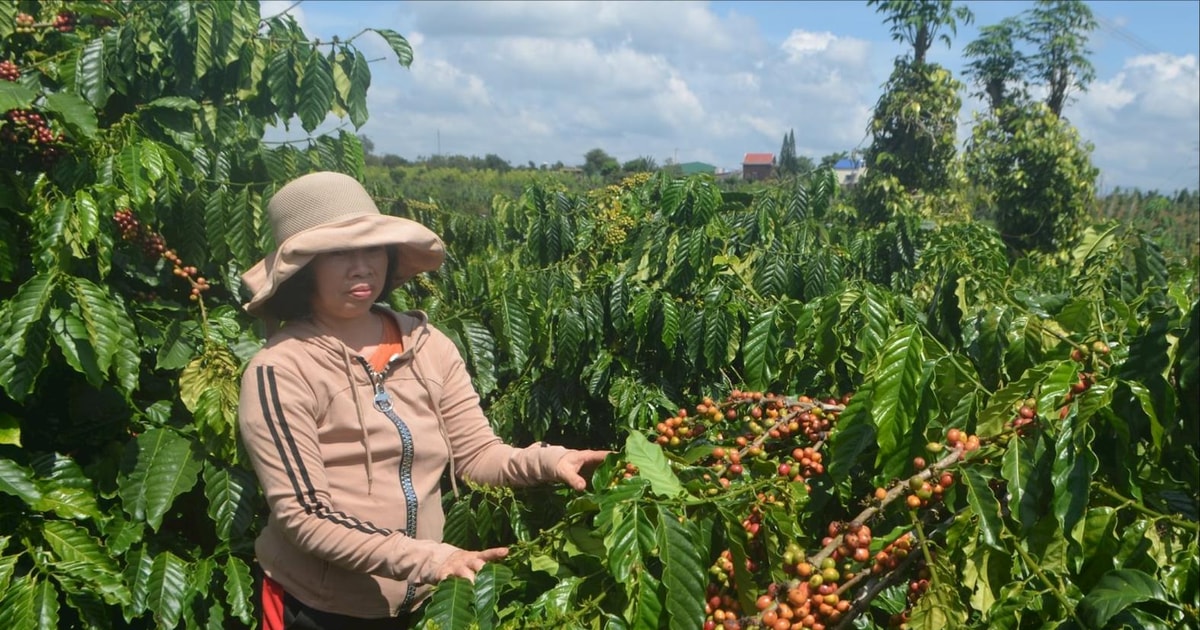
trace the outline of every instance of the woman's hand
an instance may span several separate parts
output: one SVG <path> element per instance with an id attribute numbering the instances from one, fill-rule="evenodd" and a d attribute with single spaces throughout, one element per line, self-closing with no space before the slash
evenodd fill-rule
<path id="1" fill-rule="evenodd" d="M 583 475 L 588 474 L 600 464 L 611 451 L 589 450 L 569 450 L 559 461 L 556 466 L 556 473 L 558 478 L 577 491 L 584 491 L 587 486 L 587 480 Z"/>
<path id="2" fill-rule="evenodd" d="M 475 575 L 488 562 L 502 559 L 508 555 L 508 549 L 504 547 L 500 547 L 476 551 L 462 550 L 455 552 L 446 559 L 436 572 L 436 580 L 439 582 L 450 577 L 462 577 L 474 583 Z"/>

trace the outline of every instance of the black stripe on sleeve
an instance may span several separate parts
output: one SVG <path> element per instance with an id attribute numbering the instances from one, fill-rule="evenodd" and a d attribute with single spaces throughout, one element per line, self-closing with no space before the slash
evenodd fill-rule
<path id="1" fill-rule="evenodd" d="M 260 366 L 257 371 L 259 395 L 263 413 L 282 463 L 292 485 L 298 502 L 307 513 L 343 526 L 372 534 L 390 535 L 391 531 L 333 509 L 329 504 L 319 500 L 282 409 L 273 366 Z"/>

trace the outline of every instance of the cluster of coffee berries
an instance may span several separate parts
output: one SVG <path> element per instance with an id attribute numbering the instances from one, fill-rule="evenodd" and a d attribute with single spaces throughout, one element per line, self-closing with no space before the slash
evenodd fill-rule
<path id="1" fill-rule="evenodd" d="M 727 487 L 729 483 L 729 477 L 736 477 L 742 475 L 744 470 L 741 453 L 738 449 L 728 449 L 718 446 L 713 449 L 712 456 L 716 461 L 714 467 L 722 474 L 721 479 L 721 485 Z"/>
<path id="2" fill-rule="evenodd" d="M 1110 346 L 1104 342 L 1097 340 L 1091 344 L 1090 348 L 1086 345 L 1079 345 L 1073 348 L 1070 353 L 1071 359 L 1077 362 L 1082 363 L 1086 362 L 1090 357 L 1099 356 L 1104 356 L 1110 354 L 1111 350 Z"/>
<path id="3" fill-rule="evenodd" d="M 15 82 L 20 78 L 21 74 L 18 66 L 12 60 L 0 61 L 0 80 Z"/>
<path id="4" fill-rule="evenodd" d="M 1087 372 L 1080 372 L 1076 382 L 1071 385 L 1069 393 L 1065 396 L 1064 401 L 1069 403 L 1075 397 L 1085 392 L 1090 389 L 1094 382 L 1092 374 Z"/>
<path id="5" fill-rule="evenodd" d="M 1078 372 L 1077 381 L 1071 385 L 1068 393 L 1064 396 L 1063 405 L 1059 409 L 1059 420 L 1065 420 L 1070 412 L 1070 403 L 1078 396 L 1090 389 L 1094 383 L 1094 374 L 1087 372 Z"/>
<path id="6" fill-rule="evenodd" d="M 906 627 L 910 619 L 910 612 L 929 588 L 931 574 L 927 567 L 923 566 L 917 571 L 917 577 L 909 581 L 906 596 L 905 608 L 901 611 L 892 615 L 889 619 L 889 627 L 902 628 Z"/>
<path id="7" fill-rule="evenodd" d="M 5 127 L 6 137 L 3 139 L 7 142 L 23 141 L 31 145 L 42 144 L 49 144 L 63 139 L 62 133 L 56 134 L 50 129 L 44 116 L 32 110 L 14 109 L 6 112 L 5 117 L 10 124 Z"/>
<path id="8" fill-rule="evenodd" d="M 63 33 L 67 33 L 74 30 L 76 23 L 76 19 L 73 13 L 66 11 L 60 11 L 55 17 L 52 23 L 52 27 L 58 31 Z"/>
<path id="9" fill-rule="evenodd" d="M 913 547 L 913 538 L 911 533 L 906 532 L 875 554 L 871 568 L 872 574 L 881 574 L 895 569 L 902 561 L 906 559 Z"/>
<path id="10" fill-rule="evenodd" d="M 752 540 L 756 538 L 760 532 L 762 520 L 762 513 L 757 505 L 752 507 L 751 514 L 741 522 L 742 527 L 746 533 L 748 539 Z"/>
<path id="11" fill-rule="evenodd" d="M 909 606 L 915 605 L 923 594 L 928 589 L 930 573 L 926 567 L 922 567 L 918 572 L 917 578 L 910 581 L 908 591 L 907 599 Z"/>
<path id="12" fill-rule="evenodd" d="M 116 211 L 113 216 L 113 220 L 117 224 L 120 235 L 123 240 L 127 242 L 135 242 L 144 237 L 141 224 L 129 208 L 124 208 Z"/>
<path id="13" fill-rule="evenodd" d="M 164 238 L 141 223 L 129 208 L 123 208 L 116 211 L 113 216 L 122 240 L 139 245 L 147 258 L 160 257 L 171 264 L 173 275 L 187 280 L 191 288 L 189 298 L 194 301 L 198 300 L 201 294 L 211 288 L 206 278 L 200 275 L 196 267 L 184 264 L 174 249 L 167 249 Z"/>
<path id="14" fill-rule="evenodd" d="M 971 452 L 979 450 L 981 443 L 977 435 L 970 435 L 960 429 L 952 428 L 946 432 L 947 445 L 951 448 L 960 448 L 965 452 Z"/>
<path id="15" fill-rule="evenodd" d="M 778 471 L 780 475 L 796 482 L 804 481 L 816 475 L 822 474 L 825 470 L 822 453 L 813 447 L 797 447 L 792 451 L 791 455 L 796 464 L 795 466 L 785 461 L 778 466 Z"/>
<path id="16" fill-rule="evenodd" d="M 35 30 L 35 18 L 31 15 L 23 12 L 17 14 L 15 18 L 15 32 L 20 33 L 33 33 Z"/>
<path id="17" fill-rule="evenodd" d="M 837 541 L 837 546 L 830 556 L 836 561 L 845 559 L 864 564 L 870 560 L 870 546 L 872 542 L 872 532 L 867 525 L 861 524 L 833 522 L 829 526 L 829 534 L 823 541 L 823 546 L 828 546 Z"/>
<path id="18" fill-rule="evenodd" d="M 853 579 L 855 574 L 848 571 L 838 571 L 836 558 L 826 557 L 816 566 L 802 559 L 793 570 L 799 579 L 782 585 L 776 584 L 769 585 L 766 593 L 755 601 L 760 613 L 758 626 L 764 628 L 807 628 L 822 629 L 839 622 L 850 607 L 850 600 L 840 597 L 841 582 Z"/>
<path id="19" fill-rule="evenodd" d="M 710 588 L 721 588 L 733 586 L 733 577 L 735 569 L 733 562 L 732 552 L 727 549 L 721 552 L 709 569 L 709 573 L 713 576 L 713 583 Z M 758 565 L 750 558 L 746 558 L 744 566 L 746 570 L 753 573 L 758 570 Z"/>
<path id="20" fill-rule="evenodd" d="M 943 471 L 936 477 L 927 479 L 920 475 L 915 475 L 908 480 L 909 489 L 911 493 L 906 498 L 906 505 L 911 509 L 916 509 L 927 506 L 932 502 L 940 501 L 945 491 L 955 483 L 954 475 L 948 471 Z M 913 461 L 914 467 L 918 472 L 925 469 L 926 463 L 923 457 L 916 457 Z"/>
<path id="21" fill-rule="evenodd" d="M 15 109 L 7 111 L 4 116 L 7 123 L 0 130 L 0 139 L 16 157 L 23 158 L 31 155 L 41 160 L 43 165 L 49 167 L 65 153 L 62 147 L 65 139 L 62 133 L 57 133 L 50 129 L 47 119 L 36 111 L 24 109 Z"/>
<path id="22" fill-rule="evenodd" d="M 687 409 L 681 407 L 675 415 L 657 424 L 655 428 L 659 434 L 656 439 L 657 444 L 666 447 L 676 447 L 681 445 L 685 439 L 690 439 L 698 436 L 704 432 L 705 426 L 689 420 Z M 697 408 L 706 408 L 703 404 Z"/>
<path id="23" fill-rule="evenodd" d="M 741 628 L 740 613 L 740 605 L 735 596 L 731 593 L 717 584 L 710 583 L 706 589 L 705 610 L 706 618 L 703 626 L 704 630 L 715 630 L 719 628 L 732 630 Z M 729 567 L 732 571 L 732 562 L 729 560 Z"/>
<path id="24" fill-rule="evenodd" d="M 800 405 L 812 405 L 808 410 L 800 412 L 797 417 L 800 432 L 810 441 L 814 443 L 821 441 L 828 434 L 840 411 L 838 400 L 831 398 L 820 401 L 812 400 L 802 396 L 799 400 Z M 841 405 L 844 406 L 850 400 L 850 394 L 843 396 Z"/>
<path id="25" fill-rule="evenodd" d="M 1024 400 L 1019 408 L 1015 417 L 1010 421 L 1009 425 L 1016 430 L 1019 435 L 1027 435 L 1036 421 L 1037 415 L 1037 400 L 1031 397 Z"/>
<path id="26" fill-rule="evenodd" d="M 623 474 L 623 479 L 630 479 L 638 473 L 638 468 L 634 464 L 630 463 L 626 463 L 625 468 Z"/>

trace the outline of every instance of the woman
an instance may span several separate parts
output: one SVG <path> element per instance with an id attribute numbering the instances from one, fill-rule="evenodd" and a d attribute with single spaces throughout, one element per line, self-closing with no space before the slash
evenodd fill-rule
<path id="1" fill-rule="evenodd" d="M 579 491 L 587 486 L 582 474 L 602 461 L 607 453 L 538 444 L 521 450 L 504 444 L 491 429 L 457 348 L 419 312 L 397 313 L 377 303 L 383 295 L 416 274 L 437 269 L 445 258 L 441 240 L 417 222 L 381 214 L 364 188 L 350 176 L 322 171 L 300 177 L 281 188 L 268 203 L 268 215 L 278 247 L 242 277 L 253 296 L 244 308 L 268 321 L 268 331 L 283 323 L 251 361 L 243 374 L 238 428 L 270 509 L 269 520 L 256 542 L 256 555 L 263 571 L 263 628 L 403 628 L 432 585 L 450 576 L 472 579 L 485 563 L 505 557 L 505 547 L 469 552 L 442 542 L 441 480 L 444 472 L 482 484 L 517 486 L 561 479 Z"/>

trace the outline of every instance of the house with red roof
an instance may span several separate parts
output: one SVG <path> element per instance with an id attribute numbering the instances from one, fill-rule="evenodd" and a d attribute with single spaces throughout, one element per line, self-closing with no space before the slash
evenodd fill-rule
<path id="1" fill-rule="evenodd" d="M 776 162 L 775 154 L 769 153 L 746 153 L 743 160 L 743 179 L 746 181 L 758 181 L 771 177 L 774 173 Z"/>

